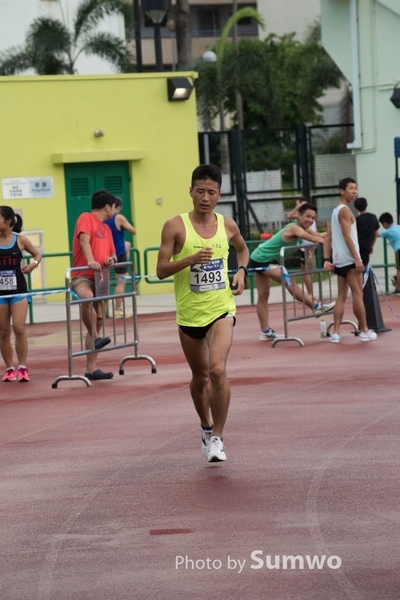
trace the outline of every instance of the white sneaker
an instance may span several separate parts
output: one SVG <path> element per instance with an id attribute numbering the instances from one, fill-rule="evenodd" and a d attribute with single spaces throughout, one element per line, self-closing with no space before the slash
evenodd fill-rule
<path id="1" fill-rule="evenodd" d="M 217 436 L 212 435 L 210 438 L 208 455 L 207 457 L 209 462 L 213 462 L 226 461 L 227 457 L 225 452 L 222 438 Z"/>
<path id="2" fill-rule="evenodd" d="M 336 333 L 332 333 L 330 337 L 330 343 L 334 343 L 336 344 L 340 343 L 340 334 Z"/>
<path id="3" fill-rule="evenodd" d="M 263 331 L 260 332 L 259 339 L 261 341 L 270 341 L 275 339 L 276 338 L 281 337 L 280 335 L 276 333 L 273 329 L 269 328 L 267 330 Z"/>
<path id="4" fill-rule="evenodd" d="M 208 459 L 210 436 L 212 435 L 212 431 L 206 431 L 201 428 L 201 430 L 202 436 L 201 434 L 202 441 L 201 443 L 203 456 L 207 459 Z"/>
<path id="5" fill-rule="evenodd" d="M 324 314 L 333 310 L 335 306 L 335 301 L 325 304 L 318 302 L 314 305 L 314 312 L 316 315 L 320 315 Z"/>
<path id="6" fill-rule="evenodd" d="M 360 342 L 362 342 L 373 341 L 377 339 L 377 334 L 372 330 L 368 330 L 367 332 L 363 332 L 361 331 L 358 336 Z"/>

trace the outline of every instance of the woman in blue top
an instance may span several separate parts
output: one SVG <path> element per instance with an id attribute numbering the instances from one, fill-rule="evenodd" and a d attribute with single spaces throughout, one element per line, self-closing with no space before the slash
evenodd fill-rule
<path id="1" fill-rule="evenodd" d="M 131 246 L 130 242 L 124 240 L 124 230 L 135 236 L 136 230 L 121 213 L 122 209 L 122 202 L 121 198 L 116 197 L 115 207 L 116 211 L 111 219 L 105 220 L 105 224 L 109 226 L 112 232 L 117 258 L 117 264 L 115 267 L 117 282 L 115 289 L 115 294 L 124 294 L 126 281 L 123 277 L 128 274 L 126 266 L 118 266 L 118 263 L 129 261 L 129 254 Z M 124 313 L 123 302 L 123 298 L 117 298 L 115 302 L 115 318 L 129 317 L 133 315 Z"/>

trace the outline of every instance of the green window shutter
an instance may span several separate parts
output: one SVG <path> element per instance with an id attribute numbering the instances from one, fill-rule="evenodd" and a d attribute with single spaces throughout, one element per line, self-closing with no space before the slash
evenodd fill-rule
<path id="1" fill-rule="evenodd" d="M 115 176 L 110 175 L 104 177 L 104 186 L 106 190 L 115 195 L 121 197 L 124 193 L 122 177 L 117 175 Z"/>
<path id="2" fill-rule="evenodd" d="M 107 163 L 99 162 L 97 163 L 68 164 L 64 165 L 67 206 L 69 240 L 71 250 L 76 221 L 83 212 L 91 212 L 91 202 L 93 193 L 98 190 L 104 189 L 121 198 L 123 202 L 123 215 L 132 223 L 132 216 L 130 194 L 128 162 L 111 162 Z"/>
<path id="3" fill-rule="evenodd" d="M 75 224 L 81 213 L 91 211 L 91 203 L 92 195 L 95 190 L 95 176 L 93 164 L 89 163 L 81 164 L 65 164 L 65 180 L 67 201 L 68 229 L 70 245 L 72 251 L 72 242 L 75 228 Z"/>
<path id="4" fill-rule="evenodd" d="M 132 223 L 132 217 L 130 193 L 128 162 L 115 162 L 104 163 L 100 162 L 95 164 L 95 171 L 96 189 L 105 189 L 111 193 L 121 198 L 123 203 L 123 215 Z"/>

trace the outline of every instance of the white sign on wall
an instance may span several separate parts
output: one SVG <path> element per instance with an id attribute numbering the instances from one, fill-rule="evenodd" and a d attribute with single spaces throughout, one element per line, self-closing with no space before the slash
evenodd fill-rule
<path id="1" fill-rule="evenodd" d="M 39 198 L 43 198 L 54 197 L 54 182 L 53 177 L 39 177 L 35 178 L 7 178 L 2 179 L 2 191 L 4 200 Z"/>

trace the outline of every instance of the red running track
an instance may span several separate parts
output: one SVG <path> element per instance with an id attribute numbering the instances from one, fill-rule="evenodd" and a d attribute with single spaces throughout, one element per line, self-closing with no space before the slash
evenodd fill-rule
<path id="1" fill-rule="evenodd" d="M 88 390 L 82 382 L 61 382 L 57 390 L 50 387 L 55 377 L 67 373 L 65 324 L 29 325 L 31 382 L 1 384 L 0 520 L 2 536 L 0 567 L 0 598 L 7 600 L 182 600 L 214 597 L 223 600 L 392 600 L 400 598 L 399 457 L 399 319 L 382 304 L 385 325 L 394 330 L 379 335 L 377 342 L 361 344 L 346 326 L 340 346 L 319 338 L 319 321 L 312 319 L 291 324 L 290 332 L 303 338 L 305 346 L 285 342 L 272 349 L 269 342 L 259 342 L 255 308 L 240 307 L 229 364 L 232 399 L 225 436 L 228 461 L 222 464 L 207 464 L 201 453 L 198 422 L 188 393 L 189 371 L 182 356 L 173 315 L 139 316 L 140 351 L 156 359 L 158 372 L 152 375 L 149 362 L 127 363 L 124 377 L 118 375 L 118 362 L 128 351 L 103 352 L 99 358 L 100 367 L 117 372 L 114 381 L 95 382 Z M 272 306 L 272 324 L 277 330 L 282 322 L 281 306 Z M 307 560 L 325 561 L 321 569 L 309 567 Z M 76 372 L 83 371 L 84 359 L 75 359 Z M 395 297 L 390 303 L 400 314 L 400 299 Z"/>

